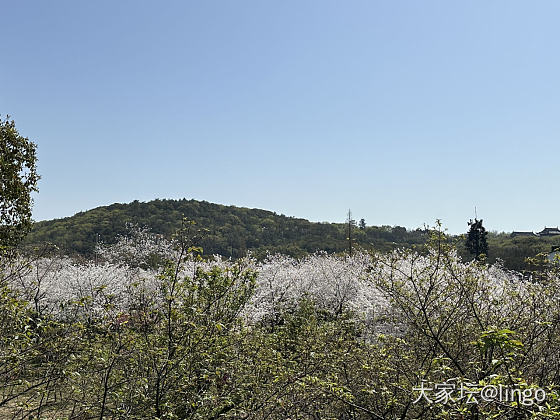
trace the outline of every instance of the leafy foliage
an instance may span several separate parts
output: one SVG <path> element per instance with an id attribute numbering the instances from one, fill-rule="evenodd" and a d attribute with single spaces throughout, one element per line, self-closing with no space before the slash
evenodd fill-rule
<path id="1" fill-rule="evenodd" d="M 0 118 L 0 248 L 13 247 L 24 237 L 31 227 L 31 208 L 32 202 L 31 193 L 37 190 L 36 186 L 39 178 L 36 171 L 36 145 L 18 133 L 14 121 L 8 117 L 4 120 Z"/>
<path id="2" fill-rule="evenodd" d="M 276 254 L 260 261 L 248 257 L 237 261 L 202 259 L 194 239 L 200 230 L 186 222 L 172 241 L 138 229 L 136 238 L 122 238 L 114 245 L 102 245 L 97 262 L 55 256 L 17 262 L 3 271 L 7 284 L 1 303 L 0 410 L 2 417 L 146 419 L 227 418 L 277 419 L 294 418 L 402 419 L 557 418 L 560 407 L 557 385 L 560 381 L 559 274 L 552 266 L 530 281 L 497 265 L 461 261 L 446 235 L 436 226 L 424 253 L 404 248 L 386 253 L 355 252 L 353 256 L 318 253 L 299 260 Z M 462 399 L 433 402 L 418 399 L 414 390 L 423 379 L 429 383 L 466 384 L 478 391 L 484 386 L 511 387 L 519 390 L 517 400 L 505 402 L 480 401 L 474 405 Z M 522 392 L 539 388 L 546 389 L 546 401 L 525 405 Z"/>
<path id="3" fill-rule="evenodd" d="M 120 237 L 128 237 L 130 224 L 140 226 L 167 239 L 180 227 L 182 217 L 197 221 L 199 228 L 207 230 L 198 243 L 207 255 L 218 255 L 236 258 L 243 257 L 250 251 L 253 256 L 263 260 L 269 254 L 283 254 L 298 258 L 320 251 L 331 253 L 348 251 L 348 226 L 343 223 L 313 223 L 306 220 L 279 215 L 269 211 L 226 206 L 200 201 L 184 200 L 156 200 L 144 203 L 136 201 L 128 204 L 116 204 L 87 211 L 68 218 L 38 222 L 25 240 L 28 245 L 38 246 L 45 242 L 53 243 L 66 253 L 94 257 L 97 244 L 116 244 Z M 508 234 L 488 232 L 486 236 L 489 250 L 486 256 L 489 263 L 502 261 L 505 267 L 518 271 L 535 269 L 527 260 L 543 252 L 550 252 L 551 246 L 560 246 L 560 237 L 513 237 Z M 423 248 L 430 236 L 429 229 L 408 230 L 399 226 L 364 226 L 352 232 L 353 242 L 359 249 L 387 252 L 399 248 Z M 457 246 L 457 251 L 462 258 L 469 259 L 471 255 L 464 245 L 466 238 L 459 236 L 448 239 Z M 154 244 L 161 242 L 156 238 Z"/>
<path id="4" fill-rule="evenodd" d="M 207 231 L 198 243 L 207 255 L 215 254 L 235 258 L 244 257 L 250 250 L 255 256 L 265 257 L 267 253 L 281 253 L 295 257 L 302 257 L 315 251 L 342 252 L 348 249 L 348 227 L 343 223 L 313 223 L 306 220 L 277 214 L 269 211 L 214 204 L 209 202 L 183 199 L 179 200 L 156 200 L 144 203 L 136 201 L 128 204 L 115 204 L 79 213 L 69 218 L 38 222 L 26 239 L 28 244 L 37 245 L 43 242 L 53 243 L 68 253 L 78 253 L 85 256 L 93 256 L 97 242 L 109 244 L 117 243 L 119 237 L 127 235 L 127 223 L 147 227 L 150 231 L 168 238 L 180 227 L 182 218 L 197 221 L 197 226 Z M 353 242 L 366 249 L 390 250 L 402 245 L 409 246 L 424 243 L 427 235 L 424 229 L 409 231 L 403 227 L 371 226 L 353 233 Z"/>

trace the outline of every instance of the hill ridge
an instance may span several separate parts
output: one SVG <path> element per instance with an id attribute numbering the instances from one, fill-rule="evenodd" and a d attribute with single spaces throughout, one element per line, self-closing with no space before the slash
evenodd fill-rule
<path id="1" fill-rule="evenodd" d="M 127 203 L 115 203 L 79 212 L 72 216 L 36 222 L 26 241 L 27 245 L 45 242 L 54 243 L 67 252 L 74 252 L 84 255 L 91 255 L 98 239 L 111 244 L 118 235 L 126 234 L 126 223 L 132 223 L 147 227 L 155 233 L 170 235 L 179 227 L 183 217 L 195 221 L 200 227 L 210 229 L 202 244 L 205 253 L 236 257 L 244 256 L 248 250 L 255 252 L 279 252 L 298 257 L 314 251 L 341 252 L 347 248 L 347 235 L 344 223 L 312 222 L 306 219 L 277 213 L 270 210 L 212 203 L 206 200 L 184 199 L 157 199 L 144 202 L 137 200 Z M 411 230 L 398 226 L 371 226 L 364 229 L 355 228 L 355 242 L 362 246 L 385 250 L 394 248 L 395 244 L 408 245 L 424 243 L 427 233 L 422 229 Z"/>

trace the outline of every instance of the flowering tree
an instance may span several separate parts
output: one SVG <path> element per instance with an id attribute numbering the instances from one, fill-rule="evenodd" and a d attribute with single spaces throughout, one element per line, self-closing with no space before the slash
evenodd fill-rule
<path id="1" fill-rule="evenodd" d="M 257 419 L 316 418 L 392 419 L 397 418 L 554 418 L 559 407 L 556 383 L 560 383 L 560 293 L 560 280 L 557 270 L 548 270 L 529 280 L 498 265 L 461 261 L 438 226 L 426 250 L 397 250 L 387 254 L 354 252 L 352 256 L 320 253 L 299 260 L 272 254 L 262 262 L 249 257 L 235 262 L 217 257 L 202 258 L 187 226 L 171 241 L 134 228 L 133 236 L 99 248 L 96 261 L 76 261 L 64 256 L 36 258 L 3 273 L 13 292 L 0 296 L 6 309 L 0 313 L 4 334 L 0 340 L 0 413 L 61 418 L 253 418 Z M 472 392 L 485 386 L 506 387 L 530 391 L 545 386 L 548 399 L 529 406 L 519 399 L 503 402 L 481 400 L 476 406 L 461 398 L 419 399 L 415 391 L 423 381 L 454 387 L 467 382 Z"/>

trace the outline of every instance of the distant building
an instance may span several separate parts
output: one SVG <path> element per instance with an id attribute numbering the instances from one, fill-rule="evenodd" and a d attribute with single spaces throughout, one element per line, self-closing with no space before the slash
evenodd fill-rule
<path id="1" fill-rule="evenodd" d="M 553 237 L 560 236 L 560 230 L 558 226 L 556 227 L 544 227 L 544 229 L 538 233 L 526 231 L 513 231 L 510 236 L 513 237 L 523 236 L 526 237 Z"/>
<path id="2" fill-rule="evenodd" d="M 514 231 L 511 233 L 511 237 L 522 236 L 529 236 L 534 237 L 538 236 L 538 235 L 531 231 L 532 232 L 518 231 Z"/>
<path id="3" fill-rule="evenodd" d="M 542 231 L 538 233 L 538 236 L 544 237 L 547 236 L 555 236 L 560 235 L 560 230 L 558 227 L 552 228 L 545 227 Z"/>

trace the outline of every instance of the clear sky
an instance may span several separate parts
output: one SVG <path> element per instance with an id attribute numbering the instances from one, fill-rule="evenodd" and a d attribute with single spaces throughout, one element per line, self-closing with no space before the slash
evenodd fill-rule
<path id="1" fill-rule="evenodd" d="M 414 228 L 441 219 L 451 233 L 465 232 L 475 206 L 489 231 L 534 230 L 560 225 L 559 163 L 560 159 L 560 2 L 555 1 L 285 1 L 50 1 L 2 2 L 0 73 L 0 114 L 11 114 L 21 134 L 37 142 L 41 180 L 33 214 L 36 220 L 69 216 L 76 212 L 116 202 L 184 197 L 240 206 L 261 208 L 316 221 L 343 221 L 347 211 L 373 225 L 398 225 Z"/>

